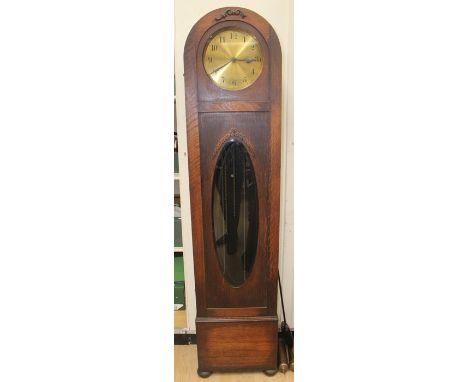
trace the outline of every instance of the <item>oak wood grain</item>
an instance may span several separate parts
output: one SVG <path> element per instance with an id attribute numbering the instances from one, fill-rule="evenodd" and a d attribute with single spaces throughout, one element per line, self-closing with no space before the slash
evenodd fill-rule
<path id="1" fill-rule="evenodd" d="M 209 322 L 197 322 L 197 333 L 198 361 L 199 369 L 204 371 L 235 370 L 241 370 L 252 369 L 263 370 L 276 369 L 277 365 L 277 320 L 227 321 L 218 321 Z"/>

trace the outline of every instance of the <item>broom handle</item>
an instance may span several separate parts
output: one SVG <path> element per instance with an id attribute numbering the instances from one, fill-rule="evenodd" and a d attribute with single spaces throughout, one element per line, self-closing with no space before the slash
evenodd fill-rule
<path id="1" fill-rule="evenodd" d="M 280 292 L 281 302 L 282 307 L 283 317 L 285 324 L 287 324 L 286 319 L 285 311 L 284 306 L 283 298 L 282 289 L 280 278 L 279 269 L 278 272 L 278 279 Z"/>

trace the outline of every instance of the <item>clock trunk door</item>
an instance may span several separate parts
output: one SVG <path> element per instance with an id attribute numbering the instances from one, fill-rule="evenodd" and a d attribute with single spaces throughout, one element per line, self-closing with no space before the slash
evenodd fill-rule
<path id="1" fill-rule="evenodd" d="M 216 316 L 222 316 L 223 312 L 232 317 L 233 312 L 229 308 L 246 308 L 265 313 L 267 306 L 267 290 L 266 286 L 268 221 L 267 213 L 268 187 L 268 151 L 261 148 L 270 139 L 267 127 L 269 122 L 268 113 L 245 113 L 205 113 L 200 115 L 204 129 L 200 131 L 201 164 L 204 225 L 206 305 L 208 312 Z M 240 310 L 238 315 L 246 314 Z"/>

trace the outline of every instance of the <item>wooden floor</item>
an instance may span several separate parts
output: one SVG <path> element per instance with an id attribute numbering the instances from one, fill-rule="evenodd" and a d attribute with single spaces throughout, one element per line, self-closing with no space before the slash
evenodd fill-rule
<path id="1" fill-rule="evenodd" d="M 174 330 L 187 328 L 187 319 L 186 310 L 177 310 L 179 311 L 174 311 Z"/>
<path id="2" fill-rule="evenodd" d="M 284 374 L 279 372 L 275 375 L 271 377 L 265 376 L 262 371 L 256 372 L 234 373 L 213 373 L 209 378 L 200 378 L 197 374 L 197 354 L 196 345 L 174 345 L 174 382 L 189 382 L 194 381 L 217 382 L 240 382 L 244 381 L 249 382 L 276 382 L 281 381 L 286 382 L 290 382 L 294 380 L 294 372 L 288 371 Z"/>

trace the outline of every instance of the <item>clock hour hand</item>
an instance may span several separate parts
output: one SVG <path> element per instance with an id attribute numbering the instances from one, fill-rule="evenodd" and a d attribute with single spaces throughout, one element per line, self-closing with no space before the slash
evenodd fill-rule
<path id="1" fill-rule="evenodd" d="M 247 63 L 252 63 L 250 62 L 256 61 L 256 59 L 251 57 L 247 57 L 242 59 L 236 58 L 233 59 L 234 63 L 236 61 L 243 61 Z"/>

